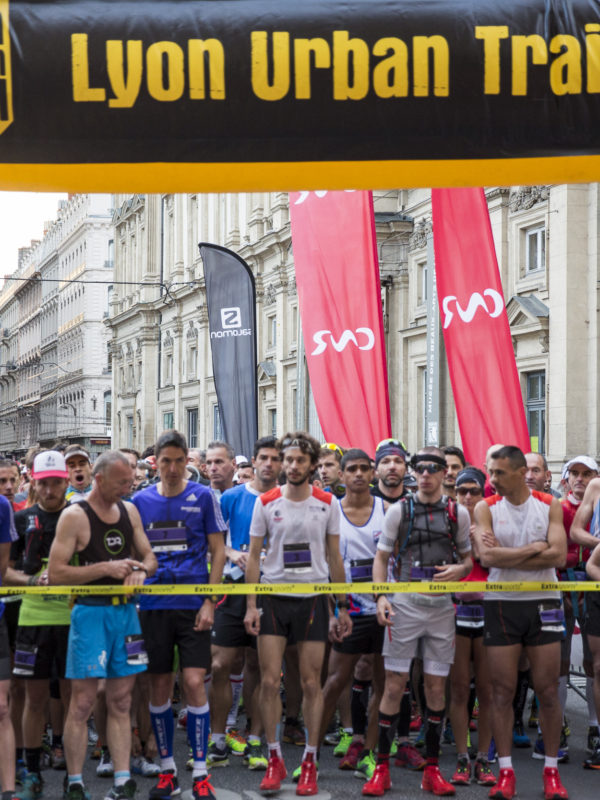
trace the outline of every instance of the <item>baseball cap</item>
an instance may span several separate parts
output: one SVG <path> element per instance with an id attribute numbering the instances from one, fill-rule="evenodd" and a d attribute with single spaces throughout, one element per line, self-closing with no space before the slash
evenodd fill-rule
<path id="1" fill-rule="evenodd" d="M 236 455 L 235 457 L 235 461 L 236 465 L 244 464 L 249 463 L 249 459 L 245 456 L 243 455 Z"/>
<path id="2" fill-rule="evenodd" d="M 32 478 L 37 481 L 44 478 L 55 477 L 68 479 L 68 473 L 63 455 L 59 451 L 48 450 L 40 453 L 35 456 L 32 472 Z"/>
<path id="3" fill-rule="evenodd" d="M 90 457 L 86 450 L 82 449 L 76 449 L 71 451 L 65 452 L 64 455 L 65 461 L 67 461 L 71 458 L 77 456 L 82 456 L 90 462 Z"/>
<path id="4" fill-rule="evenodd" d="M 584 455 L 580 455 L 569 460 L 564 466 L 562 472 L 561 479 L 566 480 L 569 471 L 572 466 L 576 464 L 582 464 L 591 470 L 598 472 L 599 468 L 597 462 L 589 456 Z"/>

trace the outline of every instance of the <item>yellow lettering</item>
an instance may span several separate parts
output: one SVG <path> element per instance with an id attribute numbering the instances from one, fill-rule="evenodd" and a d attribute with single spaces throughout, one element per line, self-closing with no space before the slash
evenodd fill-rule
<path id="1" fill-rule="evenodd" d="M 430 51 L 433 55 L 433 71 L 434 75 L 433 84 L 433 92 L 435 96 L 449 96 L 449 48 L 447 40 L 443 36 L 436 35 L 434 36 L 413 36 L 413 92 L 415 97 L 427 97 L 430 93 L 430 80 L 429 59 Z"/>
<path id="2" fill-rule="evenodd" d="M 406 44 L 401 40 L 395 37 L 385 37 L 374 43 L 373 50 L 373 56 L 388 56 L 375 66 L 373 73 L 373 88 L 377 96 L 382 98 L 399 97 L 406 97 L 408 93 L 408 49 Z"/>
<path id="3" fill-rule="evenodd" d="M 551 53 L 561 53 L 550 65 L 550 86 L 555 95 L 576 94 L 581 93 L 582 87 L 581 54 L 581 47 L 579 41 L 573 35 L 556 35 L 550 40 L 549 49 Z"/>
<path id="4" fill-rule="evenodd" d="M 269 79 L 268 34 L 264 31 L 256 31 L 251 33 L 251 81 L 254 94 L 259 98 L 266 101 L 276 101 L 281 99 L 290 91 L 290 53 L 289 32 L 273 32 L 272 37 L 272 83 Z"/>
<path id="5" fill-rule="evenodd" d="M 333 94 L 334 100 L 359 100 L 364 98 L 369 90 L 369 50 L 367 45 L 361 38 L 350 38 L 347 31 L 333 31 Z M 352 83 L 350 76 L 350 64 L 352 64 Z"/>
<path id="6" fill-rule="evenodd" d="M 124 108 L 132 108 L 139 94 L 142 80 L 143 66 L 142 40 L 127 40 L 127 68 L 125 65 L 123 41 L 119 40 L 107 40 L 106 45 L 107 69 L 109 80 L 115 97 L 110 99 L 108 103 L 109 107 Z"/>
<path id="7" fill-rule="evenodd" d="M 88 34 L 72 34 L 71 39 L 72 73 L 73 98 L 74 102 L 103 102 L 106 98 L 106 91 L 102 88 L 91 88 L 89 84 Z"/>
<path id="8" fill-rule="evenodd" d="M 586 37 L 586 62 L 587 66 L 586 83 L 586 91 L 589 93 L 596 93 L 600 92 L 600 24 L 593 23 L 585 25 Z"/>
<path id="9" fill-rule="evenodd" d="M 314 67 L 320 69 L 331 68 L 331 55 L 329 45 L 325 39 L 319 38 L 310 39 L 295 39 L 294 44 L 295 76 L 295 99 L 311 99 L 311 54 L 314 55 Z"/>
<path id="10" fill-rule="evenodd" d="M 189 73 L 190 86 L 189 91 L 191 99 L 206 99 L 205 54 L 208 62 L 209 84 L 209 94 L 211 99 L 224 100 L 226 95 L 225 90 L 225 57 L 223 45 L 219 40 L 212 38 L 207 40 L 195 39 L 189 40 L 188 45 Z"/>
<path id="11" fill-rule="evenodd" d="M 528 80 L 528 53 L 531 53 L 531 63 L 539 65 L 547 63 L 548 57 L 546 43 L 542 36 L 535 34 L 526 36 L 516 35 L 512 37 L 512 94 L 516 96 L 523 96 L 527 94 Z"/>
<path id="12" fill-rule="evenodd" d="M 180 46 L 173 42 L 163 41 L 152 44 L 148 49 L 146 54 L 147 84 L 149 94 L 155 99 L 162 102 L 172 102 L 180 99 L 183 94 L 185 85 L 184 74 L 184 53 Z"/>
<path id="13" fill-rule="evenodd" d="M 475 26 L 475 37 L 484 41 L 484 94 L 500 94 L 500 40 L 508 38 L 509 34 L 508 26 Z"/>

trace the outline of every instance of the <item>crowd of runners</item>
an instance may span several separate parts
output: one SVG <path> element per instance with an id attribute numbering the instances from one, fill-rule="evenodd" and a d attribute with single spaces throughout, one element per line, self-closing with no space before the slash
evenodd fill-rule
<path id="1" fill-rule="evenodd" d="M 257 440 L 252 455 L 237 455 L 227 442 L 212 441 L 204 451 L 188 449 L 184 436 L 171 429 L 143 454 L 127 449 L 105 452 L 94 461 L 80 445 L 29 452 L 24 464 L 0 459 L 0 572 L 3 586 L 48 586 L 48 592 L 5 595 L 0 603 L 0 777 L 3 800 L 44 798 L 44 766 L 64 770 L 64 800 L 87 800 L 82 769 L 92 740 L 98 775 L 112 778 L 104 800 L 131 800 L 142 795 L 133 775 L 152 779 L 147 800 L 171 800 L 187 788 L 184 768 L 188 768 L 193 798 L 215 798 L 216 772 L 236 756 L 257 775 L 257 790 L 276 796 L 289 772 L 299 796 L 317 795 L 320 749 L 332 743 L 341 768 L 363 779 L 363 796 L 394 795 L 390 765 L 422 773 L 421 789 L 438 796 L 453 795 L 472 782 L 483 785 L 483 796 L 509 800 L 517 793 L 511 750 L 527 746 L 543 762 L 542 783 L 545 800 L 568 798 L 557 765 L 569 759 L 569 725 L 565 711 L 573 634 L 582 632 L 589 723 L 585 768 L 600 769 L 600 593 L 561 591 L 560 581 L 600 581 L 600 478 L 596 460 L 585 454 L 568 459 L 555 489 L 544 455 L 492 443 L 483 465 L 468 465 L 459 447 L 424 447 L 411 456 L 400 440 L 386 439 L 371 453 L 317 441 L 304 431 Z M 210 585 L 212 593 L 60 594 L 60 586 Z M 423 591 L 373 594 L 359 591 L 361 583 L 409 582 L 424 582 Z M 234 583 L 291 584 L 288 593 L 235 593 Z M 438 763 L 441 741 L 456 744 L 456 771 L 444 777 Z M 174 760 L 175 728 L 186 727 L 190 757 L 185 765 Z M 311 593 L 309 584 L 354 583 L 353 594 Z M 303 747 L 300 764 L 284 764 L 281 741 Z M 538 735 L 532 743 L 524 723 L 529 695 Z M 464 582 L 464 592 L 432 591 L 434 582 Z M 469 582 L 494 582 L 494 591 L 469 592 Z M 534 590 L 514 592 L 505 584 L 533 581 Z"/>

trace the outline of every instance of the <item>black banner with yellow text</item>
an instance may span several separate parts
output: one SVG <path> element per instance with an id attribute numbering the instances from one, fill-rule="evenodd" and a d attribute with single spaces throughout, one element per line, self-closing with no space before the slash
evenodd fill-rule
<path id="1" fill-rule="evenodd" d="M 538 174 L 548 180 L 600 179 L 600 2 L 596 0 L 389 0 L 375 3 L 362 0 L 133 0 L 0 0 L 0 188 L 56 188 L 172 190 L 275 188 L 360 188 L 369 186 L 528 182 Z"/>

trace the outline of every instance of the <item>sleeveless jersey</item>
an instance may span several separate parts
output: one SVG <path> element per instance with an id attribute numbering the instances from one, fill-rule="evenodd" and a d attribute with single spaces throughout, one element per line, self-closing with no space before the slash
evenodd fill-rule
<path id="1" fill-rule="evenodd" d="M 560 501 L 563 509 L 563 522 L 567 536 L 567 561 L 564 569 L 571 569 L 586 562 L 590 555 L 590 550 L 575 542 L 570 537 L 570 529 L 576 513 L 581 501 L 577 501 L 570 492 L 567 496 Z M 589 524 L 586 529 L 589 531 Z"/>
<path id="2" fill-rule="evenodd" d="M 245 483 L 227 490 L 222 494 L 220 501 L 222 514 L 228 526 L 227 545 L 235 550 L 241 551 L 249 547 L 249 534 L 253 511 L 256 500 L 260 493 L 250 487 L 250 483 Z M 241 569 L 235 565 L 228 559 L 224 569 L 224 575 L 229 575 L 234 580 L 238 580 L 243 574 Z"/>
<path id="3" fill-rule="evenodd" d="M 262 495 L 255 504 L 249 536 L 266 539 L 266 554 L 262 566 L 261 583 L 329 583 L 329 569 L 326 556 L 326 535 L 339 535 L 339 503 L 333 495 L 313 486 L 311 496 L 304 501 L 296 502 L 288 500 L 283 496 L 280 486 Z"/>
<path id="4" fill-rule="evenodd" d="M 490 508 L 493 524 L 493 534 L 502 547 L 521 547 L 537 541 L 547 541 L 550 507 L 553 497 L 548 494 L 532 490 L 529 498 L 522 505 L 515 506 L 504 497 L 497 495 L 484 499 Z M 504 582 L 531 581 L 549 583 L 557 583 L 556 569 L 552 567 L 535 570 L 524 570 L 516 568 L 489 567 L 489 582 Z M 534 591 L 530 592 L 487 592 L 484 600 L 533 600 L 560 599 L 560 592 Z"/>
<path id="5" fill-rule="evenodd" d="M 344 563 L 346 578 L 347 582 L 371 582 L 373 561 L 377 548 L 377 543 L 382 532 L 385 514 L 383 500 L 378 497 L 374 497 L 371 515 L 364 525 L 358 526 L 349 521 L 340 503 L 340 550 Z M 371 594 L 353 594 L 348 597 L 350 604 L 350 615 L 376 615 L 376 605 Z"/>
<path id="6" fill-rule="evenodd" d="M 117 503 L 120 513 L 119 520 L 115 523 L 107 523 L 101 519 L 87 501 L 81 499 L 78 503 L 88 518 L 90 527 L 90 538 L 86 547 L 77 554 L 81 566 L 90 565 L 105 561 L 121 560 L 132 556 L 133 548 L 133 528 L 127 510 L 121 501 Z M 114 577 L 106 576 L 87 583 L 91 585 L 113 585 L 118 582 Z"/>
<path id="7" fill-rule="evenodd" d="M 600 498 L 596 504 L 593 513 L 589 528 L 591 535 L 600 540 Z"/>

